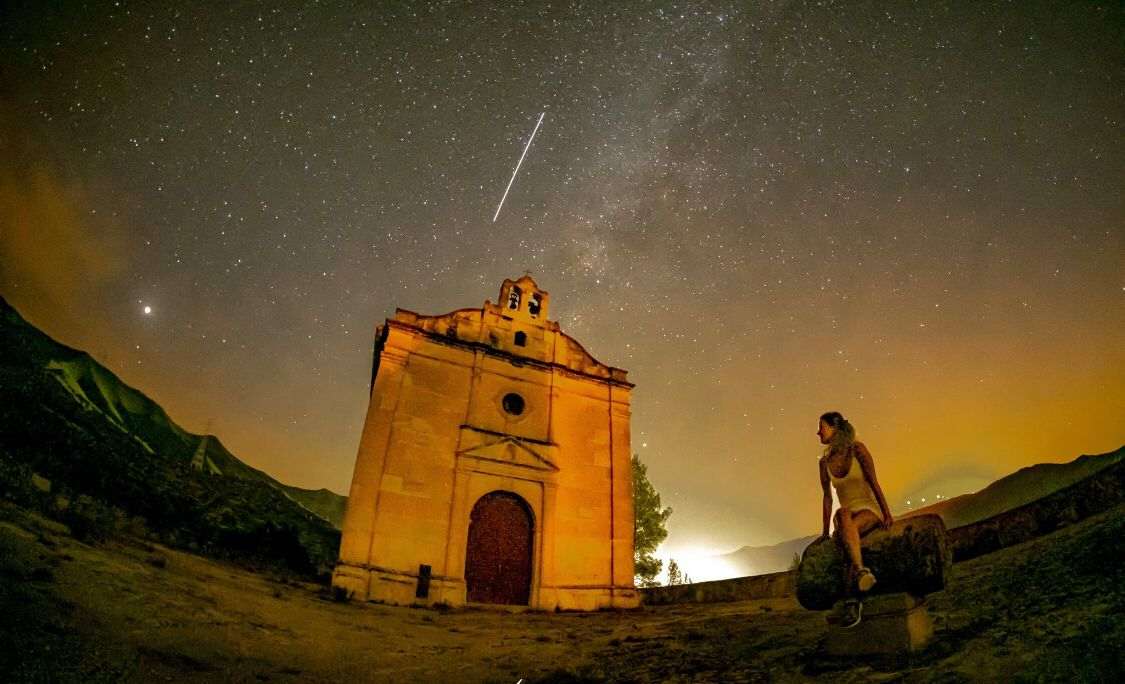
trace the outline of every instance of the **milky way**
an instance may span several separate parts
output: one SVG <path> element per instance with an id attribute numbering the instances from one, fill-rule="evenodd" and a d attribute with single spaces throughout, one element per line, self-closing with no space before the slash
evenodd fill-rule
<path id="1" fill-rule="evenodd" d="M 0 292 L 46 332 L 90 352 L 162 404 L 188 429 L 213 431 L 244 460 L 293 484 L 347 491 L 367 398 L 374 326 L 399 307 L 434 315 L 496 298 L 501 280 L 529 271 L 552 296 L 552 315 L 602 362 L 627 369 L 634 383 L 633 444 L 673 513 L 668 548 L 677 553 L 769 543 L 818 530 L 817 415 L 835 409 L 850 417 L 872 452 L 892 506 L 923 495 L 962 493 L 1023 465 L 1109 451 L 1125 444 L 1125 209 L 1122 202 L 1125 14 L 1120 4 L 938 3 L 605 3 L 371 4 L 214 3 L 209 8 L 120 2 L 66 4 L 49 12 L 36 3 L 0 10 Z M 495 224 L 492 214 L 533 119 L 545 110 L 547 119 Z"/>

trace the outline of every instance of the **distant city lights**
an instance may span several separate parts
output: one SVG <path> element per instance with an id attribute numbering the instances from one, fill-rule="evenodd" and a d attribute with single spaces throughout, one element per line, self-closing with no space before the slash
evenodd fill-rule
<path id="1" fill-rule="evenodd" d="M 937 501 L 947 499 L 943 494 L 936 494 L 932 497 L 935 502 Z M 913 500 L 906 500 L 904 504 L 908 507 L 913 507 Z M 920 499 L 920 503 L 927 503 L 927 497 L 923 497 Z"/>

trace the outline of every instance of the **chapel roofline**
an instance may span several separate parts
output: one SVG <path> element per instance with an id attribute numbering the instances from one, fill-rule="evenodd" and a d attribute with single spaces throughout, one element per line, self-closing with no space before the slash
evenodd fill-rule
<path id="1" fill-rule="evenodd" d="M 477 349 L 521 363 L 529 363 L 562 369 L 595 379 L 630 388 L 635 386 L 626 379 L 628 371 L 599 362 L 577 339 L 562 331 L 557 321 L 541 320 L 537 325 L 564 339 L 586 363 L 561 363 L 554 358 L 541 359 L 514 353 L 489 344 L 485 331 L 485 314 L 503 316 L 503 306 L 486 301 L 483 307 L 457 309 L 440 315 L 426 315 L 402 308 L 396 308 L 395 316 L 386 320 L 384 329 L 394 327 L 417 332 L 440 343 Z M 477 334 L 468 336 L 461 332 L 460 322 L 469 323 Z M 504 283 L 519 283 L 524 279 L 531 280 L 529 275 L 515 281 L 508 280 Z"/>

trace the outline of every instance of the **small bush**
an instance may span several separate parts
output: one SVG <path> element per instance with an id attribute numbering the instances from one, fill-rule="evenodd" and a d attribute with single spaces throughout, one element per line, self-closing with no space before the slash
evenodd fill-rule
<path id="1" fill-rule="evenodd" d="M 61 520 L 70 530 L 73 537 L 78 540 L 87 543 L 99 543 L 107 540 L 116 532 L 119 511 L 108 506 L 101 502 L 86 495 L 81 495 L 68 506 L 62 513 Z"/>
<path id="2" fill-rule="evenodd" d="M 46 504 L 50 499 L 50 493 L 37 487 L 34 481 L 35 475 L 30 467 L 13 459 L 5 452 L 0 451 L 0 498 L 4 499 L 23 507 L 39 511 L 45 510 Z"/>

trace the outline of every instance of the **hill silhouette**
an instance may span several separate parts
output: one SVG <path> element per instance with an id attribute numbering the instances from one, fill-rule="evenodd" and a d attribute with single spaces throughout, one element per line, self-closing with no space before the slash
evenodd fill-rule
<path id="1" fill-rule="evenodd" d="M 72 501 L 71 514 L 85 505 L 88 516 L 143 518 L 143 524 L 169 543 L 213 553 L 284 565 L 307 573 L 330 567 L 338 550 L 338 528 L 345 498 L 324 490 L 309 490 L 287 486 L 238 460 L 215 436 L 192 434 L 176 424 L 158 403 L 127 384 L 85 352 L 60 344 L 22 318 L 4 299 L 0 298 L 0 435 L 0 486 L 6 487 L 10 498 L 30 500 L 52 498 L 51 506 Z M 50 483 L 51 497 L 46 497 L 29 485 L 32 473 Z"/>
<path id="2" fill-rule="evenodd" d="M 940 514 L 948 529 L 956 528 L 983 520 L 1047 496 L 1093 475 L 1125 458 L 1125 446 L 1114 451 L 1098 455 L 1083 455 L 1067 463 L 1056 463 L 1038 464 L 1023 468 L 995 481 L 979 491 L 951 498 L 901 515 L 909 516 L 927 513 Z"/>

